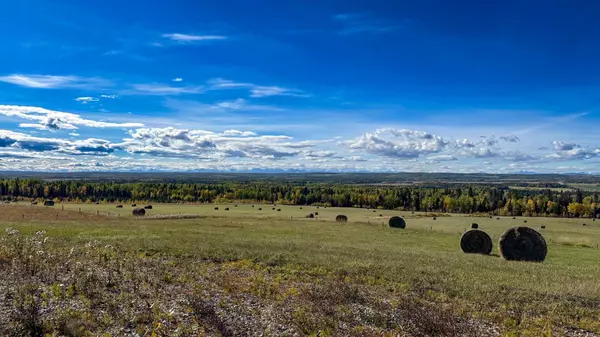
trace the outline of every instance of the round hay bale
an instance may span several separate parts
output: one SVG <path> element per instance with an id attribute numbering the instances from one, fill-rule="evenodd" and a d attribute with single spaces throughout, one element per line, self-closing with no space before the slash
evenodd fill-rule
<path id="1" fill-rule="evenodd" d="M 344 222 L 344 223 L 348 221 L 348 219 L 346 215 L 337 215 L 336 218 L 336 222 Z"/>
<path id="2" fill-rule="evenodd" d="M 132 212 L 133 215 L 136 216 L 144 216 L 146 211 L 145 210 L 144 208 L 134 208 Z"/>
<path id="3" fill-rule="evenodd" d="M 277 208 L 273 207 L 272 210 L 275 210 Z"/>
<path id="4" fill-rule="evenodd" d="M 511 218 L 514 219 L 516 219 L 516 217 Z"/>
<path id="5" fill-rule="evenodd" d="M 303 209 L 303 207 L 298 208 L 301 209 Z"/>
<path id="6" fill-rule="evenodd" d="M 499 220 L 502 218 L 498 217 L 495 219 Z"/>
<path id="7" fill-rule="evenodd" d="M 256 205 L 252 205 L 252 208 L 256 207 L 254 206 Z"/>
<path id="8" fill-rule="evenodd" d="M 263 208 L 258 208 L 259 211 L 263 210 L 261 209 Z"/>
<path id="9" fill-rule="evenodd" d="M 493 244 L 490 236 L 486 233 L 480 230 L 476 229 L 472 229 L 464 233 L 461 238 L 460 243 L 461 248 L 464 253 L 486 254 L 486 255 L 491 253 Z"/>
<path id="10" fill-rule="evenodd" d="M 214 210 L 219 210 L 219 207 L 214 207 Z"/>
<path id="11" fill-rule="evenodd" d="M 228 211 L 229 211 L 229 208 L 228 207 L 223 210 Z"/>
<path id="12" fill-rule="evenodd" d="M 319 206 L 315 207 L 318 209 L 319 209 Z"/>
<path id="13" fill-rule="evenodd" d="M 547 226 L 543 225 L 542 224 L 541 229 L 545 229 L 546 227 Z"/>
<path id="14" fill-rule="evenodd" d="M 524 220 L 524 223 L 527 223 L 527 220 Z"/>
<path id="15" fill-rule="evenodd" d="M 237 203 L 236 205 L 235 203 L 234 207 L 238 207 Z"/>
<path id="16" fill-rule="evenodd" d="M 317 216 L 320 214 L 317 212 L 315 212 L 314 215 Z"/>
<path id="17" fill-rule="evenodd" d="M 282 211 L 280 210 L 282 209 L 277 209 L 278 212 Z"/>
<path id="18" fill-rule="evenodd" d="M 593 220 L 594 221 L 596 221 L 595 217 Z"/>
<path id="19" fill-rule="evenodd" d="M 153 206 L 151 205 L 146 205 L 148 206 L 144 206 L 144 209 L 153 209 Z"/>
<path id="20" fill-rule="evenodd" d="M 116 208 L 123 208 L 123 205 L 117 205 Z"/>
<path id="21" fill-rule="evenodd" d="M 379 214 L 379 217 L 383 217 L 383 214 Z"/>
<path id="22" fill-rule="evenodd" d="M 588 225 L 584 223 L 583 226 L 587 226 Z"/>
<path id="23" fill-rule="evenodd" d="M 396 228 L 402 228 L 402 229 L 406 227 L 406 223 L 404 219 L 398 216 L 393 216 L 388 220 L 389 227 Z"/>
<path id="24" fill-rule="evenodd" d="M 137 207 L 137 204 L 133 204 L 130 206 L 134 207 Z"/>
<path id="25" fill-rule="evenodd" d="M 311 219 L 315 217 L 313 213 L 310 213 L 306 215 L 307 218 L 311 218 Z"/>
<path id="26" fill-rule="evenodd" d="M 505 260 L 514 261 L 520 261 L 541 262 L 545 259 L 547 252 L 547 245 L 542 235 L 530 227 L 519 226 L 508 229 L 500 238 L 499 245 L 500 254 Z"/>
<path id="27" fill-rule="evenodd" d="M 474 229 L 478 229 L 479 225 L 476 223 L 472 223 L 471 228 Z"/>
<path id="28" fill-rule="evenodd" d="M 100 202 L 96 201 L 95 203 L 96 205 L 100 204 Z"/>
<path id="29" fill-rule="evenodd" d="M 376 211 L 377 210 L 373 210 L 374 214 Z"/>
<path id="30" fill-rule="evenodd" d="M 435 217 L 433 217 L 433 220 L 437 220 L 437 218 Z"/>

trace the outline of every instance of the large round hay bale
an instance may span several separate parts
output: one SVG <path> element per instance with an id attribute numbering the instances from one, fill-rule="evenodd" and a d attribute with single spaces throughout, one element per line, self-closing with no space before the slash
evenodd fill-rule
<path id="1" fill-rule="evenodd" d="M 223 210 L 228 211 L 229 211 L 229 208 L 228 207 Z"/>
<path id="2" fill-rule="evenodd" d="M 144 206 L 144 209 L 153 209 L 153 206 L 151 205 L 146 205 L 148 206 Z"/>
<path id="3" fill-rule="evenodd" d="M 219 207 L 214 207 L 214 210 L 219 210 Z"/>
<path id="4" fill-rule="evenodd" d="M 437 220 L 437 218 L 435 217 L 433 217 L 433 220 Z"/>
<path id="5" fill-rule="evenodd" d="M 544 225 L 543 225 L 539 228 L 544 229 L 547 227 Z"/>
<path id="6" fill-rule="evenodd" d="M 133 203 L 135 204 L 130 205 L 133 207 L 137 207 L 137 204 Z"/>
<path id="7" fill-rule="evenodd" d="M 486 254 L 490 254 L 492 250 L 492 240 L 488 234 L 480 230 L 476 229 L 472 229 L 464 233 L 461 238 L 460 243 L 461 248 L 464 253 Z"/>
<path id="8" fill-rule="evenodd" d="M 389 227 L 396 228 L 404 228 L 406 227 L 406 223 L 404 219 L 398 216 L 393 216 L 388 220 Z"/>
<path id="9" fill-rule="evenodd" d="M 123 208 L 123 205 L 117 205 L 116 208 Z"/>
<path id="10" fill-rule="evenodd" d="M 343 215 L 337 215 L 336 217 L 336 221 L 339 222 L 344 222 L 344 223 L 348 221 L 348 220 L 347 216 Z"/>
<path id="11" fill-rule="evenodd" d="M 306 217 L 309 218 L 314 218 L 315 217 L 313 213 L 309 213 L 309 215 L 308 213 Z"/>
<path id="12" fill-rule="evenodd" d="M 547 253 L 547 246 L 546 242 L 541 234 L 533 229 L 528 227 L 519 226 L 508 229 L 500 238 L 499 245 L 500 255 L 506 260 L 519 261 L 543 262 Z"/>
<path id="13" fill-rule="evenodd" d="M 314 215 L 317 216 L 320 214 L 317 212 L 315 212 Z"/>
<path id="14" fill-rule="evenodd" d="M 263 210 L 261 209 L 263 208 L 258 208 L 259 211 Z"/>
<path id="15" fill-rule="evenodd" d="M 280 210 L 282 209 L 277 209 L 278 212 L 282 211 Z"/>
<path id="16" fill-rule="evenodd" d="M 471 228 L 474 229 L 478 229 L 478 227 L 479 227 L 477 223 L 472 223 Z"/>
<path id="17" fill-rule="evenodd" d="M 144 216 L 145 214 L 145 209 L 143 208 L 134 208 L 132 212 L 133 215 L 136 216 Z"/>

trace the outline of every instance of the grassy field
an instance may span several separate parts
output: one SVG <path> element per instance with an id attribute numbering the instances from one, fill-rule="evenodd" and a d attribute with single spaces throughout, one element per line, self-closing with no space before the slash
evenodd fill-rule
<path id="1" fill-rule="evenodd" d="M 113 334 L 166 335 L 300 335 L 377 336 L 386 335 L 495 335 L 516 336 L 593 335 L 600 332 L 600 220 L 506 217 L 497 218 L 439 215 L 393 211 L 285 206 L 259 205 L 174 205 L 154 204 L 145 219 L 132 218 L 130 204 L 119 210 L 112 204 L 58 205 L 54 207 L 19 205 L 0 205 L 0 217 L 4 226 L 19 230 L 21 234 L 4 237 L 4 250 L 0 252 L 0 272 L 14 276 L 14 286 L 0 286 L 0 293 L 21 304 L 0 306 L 0 319 L 11 320 L 0 333 L 7 334 L 37 322 L 43 331 L 88 331 L 92 336 L 103 330 Z M 502 231 L 525 222 L 543 234 L 549 246 L 546 261 L 542 263 L 506 262 L 497 255 L 497 243 Z M 490 235 L 496 245 L 491 256 L 462 254 L 459 247 L 460 236 L 474 221 Z M 31 262 L 21 241 L 43 229 L 48 239 L 38 264 Z M 401 215 L 407 220 L 407 230 L 391 229 L 385 224 L 392 215 Z M 36 265 L 36 277 L 30 277 L 31 271 L 18 269 L 29 264 Z M 337 214 L 346 214 L 350 222 L 343 224 L 334 221 Z M 81 315 L 65 309 L 65 303 L 79 308 Z M 25 284 L 33 284 L 37 290 L 20 289 Z M 314 220 L 305 217 L 308 212 L 319 214 Z M 39 300 L 39 314 L 32 309 Z M 66 291 L 56 290 L 57 284 L 62 284 Z"/>

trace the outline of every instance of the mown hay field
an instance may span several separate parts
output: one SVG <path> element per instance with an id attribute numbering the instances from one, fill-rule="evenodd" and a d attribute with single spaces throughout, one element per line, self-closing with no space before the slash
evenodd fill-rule
<path id="1" fill-rule="evenodd" d="M 240 326 L 255 326 L 254 334 L 264 328 L 265 308 L 278 308 L 282 316 L 269 318 L 285 331 L 274 335 L 381 335 L 462 335 L 472 332 L 476 335 L 567 335 L 600 333 L 600 222 L 589 219 L 572 219 L 505 217 L 496 218 L 359 209 L 312 207 L 257 205 L 175 205 L 155 204 L 142 219 L 131 216 L 131 204 L 119 209 L 113 204 L 70 204 L 50 206 L 0 205 L 0 216 L 3 226 L 18 229 L 24 236 L 43 230 L 48 238 L 48 251 L 67 252 L 94 244 L 115 250 L 119 268 L 138 263 L 147 267 L 131 268 L 147 275 L 157 275 L 155 279 L 139 281 L 154 291 L 139 303 L 155 301 L 159 310 L 143 320 L 136 316 L 125 322 L 121 312 L 97 322 L 95 308 L 111 301 L 120 302 L 119 297 L 132 282 L 115 281 L 120 292 L 98 290 L 84 296 L 88 314 L 75 320 L 94 334 L 99 323 L 107 331 L 126 325 L 142 334 L 150 334 L 158 323 L 166 334 L 177 335 L 177 324 L 195 333 L 240 334 Z M 515 225 L 527 225 L 541 232 L 548 243 L 548 254 L 544 263 L 507 262 L 498 256 L 498 239 L 505 230 Z M 463 254 L 459 244 L 461 235 L 474 222 L 492 237 L 494 247 L 490 256 Z M 195 308 L 188 299 L 172 304 L 159 295 L 168 287 L 171 294 L 189 294 L 200 291 L 210 309 Z M 247 322 L 237 325 L 234 304 L 249 301 L 257 307 Z M 331 286 L 324 294 L 339 288 L 348 290 L 323 305 L 316 287 Z M 393 215 L 403 216 L 407 224 L 406 230 L 389 228 L 386 221 Z M 176 268 L 171 272 L 190 277 L 165 277 L 154 265 Z M 44 310 L 40 320 L 51 326 L 58 319 Z M 10 309 L 0 307 L 0 318 L 19 324 L 14 315 L 3 316 Z M 210 301 L 224 293 L 235 300 L 219 304 Z M 69 260 L 56 252 L 51 260 L 68 266 Z M 90 266 L 90 270 L 102 270 L 105 258 L 88 258 L 101 266 Z M 227 274 L 226 279 L 208 280 L 212 272 Z M 348 223 L 337 223 L 334 218 L 341 213 L 348 216 Z M 162 314 L 172 309 L 178 323 L 174 323 Z M 201 318 L 207 310 L 215 316 L 209 323 Z M 305 218 L 307 213 L 318 213 L 314 220 Z M 185 311 L 197 319 L 188 321 Z M 172 214 L 173 218 L 152 218 Z M 99 277 L 96 286 L 107 281 Z M 137 273 L 119 273 L 132 277 Z M 38 286 L 52 287 L 52 282 Z M 420 313 L 414 317 L 407 311 Z M 176 218 L 184 214 L 191 218 Z"/>

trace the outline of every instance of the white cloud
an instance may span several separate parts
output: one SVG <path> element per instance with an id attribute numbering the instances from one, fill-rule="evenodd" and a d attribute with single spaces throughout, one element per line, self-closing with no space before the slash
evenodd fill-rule
<path id="1" fill-rule="evenodd" d="M 87 97 L 77 97 L 75 100 L 83 104 L 86 104 L 92 102 L 98 102 L 99 100 L 98 98 L 86 96 Z"/>
<path id="2" fill-rule="evenodd" d="M 119 123 L 95 121 L 83 118 L 79 115 L 71 113 L 50 110 L 39 107 L 6 105 L 0 105 L 0 115 L 19 118 L 39 122 L 36 124 L 29 124 L 27 123 L 21 124 L 21 127 L 25 127 L 49 130 L 68 129 L 76 129 L 80 126 L 96 128 L 112 128 L 143 127 L 143 123 Z"/>
<path id="3" fill-rule="evenodd" d="M 217 40 L 223 40 L 227 39 L 227 36 L 217 35 L 196 35 L 188 34 L 174 33 L 169 34 L 163 34 L 162 37 L 169 39 L 174 41 L 187 43 L 192 42 L 206 41 Z"/>
<path id="4" fill-rule="evenodd" d="M 119 96 L 115 95 L 108 95 L 104 94 L 99 96 L 102 98 L 107 99 L 115 99 Z"/>
<path id="5" fill-rule="evenodd" d="M 441 137 L 421 131 L 403 130 L 388 128 L 376 130 L 374 133 L 366 133 L 352 140 L 341 142 L 342 145 L 354 150 L 361 150 L 373 154 L 390 157 L 399 158 L 416 158 L 425 154 L 441 152 L 448 144 Z"/>
<path id="6" fill-rule="evenodd" d="M 46 152 L 50 151 L 58 153 L 73 155 L 105 155 L 114 151 L 110 146 L 110 142 L 100 139 L 89 138 L 84 140 L 77 140 L 73 141 L 69 140 L 54 138 L 48 138 L 36 137 L 21 133 L 14 132 L 7 130 L 0 130 L 0 148 L 11 148 L 34 152 Z"/>
<path id="7" fill-rule="evenodd" d="M 252 84 L 253 83 L 235 82 L 230 80 L 219 78 L 215 78 L 208 81 L 210 91 L 211 90 L 220 90 L 243 89 L 248 89 L 251 97 L 260 98 L 258 97 L 281 96 L 306 97 L 310 97 L 310 95 L 303 91 L 297 89 L 293 89 L 275 86 L 267 86 Z"/>
<path id="8" fill-rule="evenodd" d="M 171 80 L 174 82 L 182 82 L 183 80 L 182 78 L 178 77 L 174 78 Z"/>
<path id="9" fill-rule="evenodd" d="M 49 89 L 74 88 L 94 88 L 110 86 L 112 82 L 99 78 L 90 78 L 75 76 L 63 76 L 43 75 L 33 74 L 29 75 L 19 74 L 11 74 L 13 75 L 0 76 L 0 81 L 30 88 Z"/>
<path id="10" fill-rule="evenodd" d="M 154 83 L 148 84 L 133 84 L 133 90 L 128 90 L 124 92 L 125 94 L 136 95 L 163 95 L 167 96 L 171 95 L 194 94 L 199 94 L 204 92 L 204 88 L 200 86 L 196 86 L 178 87 L 165 85 Z"/>

